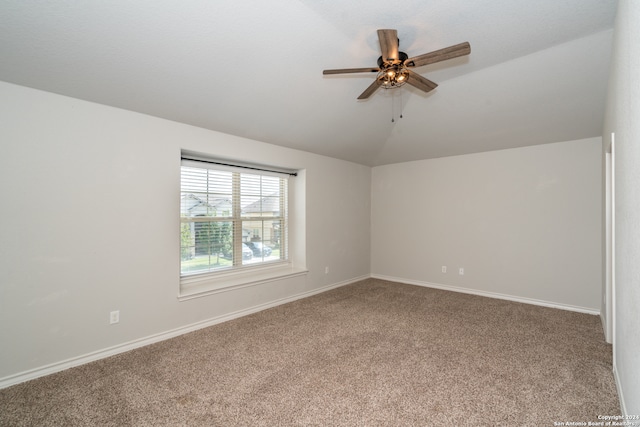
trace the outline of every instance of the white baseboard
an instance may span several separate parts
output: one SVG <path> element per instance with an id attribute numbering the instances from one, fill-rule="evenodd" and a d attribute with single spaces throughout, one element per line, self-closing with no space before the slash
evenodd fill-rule
<path id="1" fill-rule="evenodd" d="M 613 368 L 613 374 L 619 399 L 619 402 L 621 410 L 621 415 L 626 416 L 628 415 L 622 389 L 620 384 L 620 377 L 619 377 L 617 369 L 616 368 L 615 361 L 614 359 Z"/>
<path id="2" fill-rule="evenodd" d="M 605 337 L 605 341 L 610 344 L 612 344 L 611 338 L 608 334 L 607 324 L 604 312 L 600 311 L 600 320 L 603 331 Z"/>
<path id="3" fill-rule="evenodd" d="M 517 302 L 577 312 L 595 315 L 600 315 L 600 311 L 596 309 L 576 306 L 554 302 L 515 296 L 479 290 L 447 285 L 388 276 L 373 274 L 370 276 L 373 278 L 395 282 L 420 286 L 450 291 L 506 300 Z"/>
<path id="4" fill-rule="evenodd" d="M 367 275 L 326 286 L 244 309 L 156 334 L 72 358 L 5 377 L 0 379 L 0 389 L 58 372 L 128 351 L 211 326 L 297 300 L 308 297 L 371 277 Z"/>

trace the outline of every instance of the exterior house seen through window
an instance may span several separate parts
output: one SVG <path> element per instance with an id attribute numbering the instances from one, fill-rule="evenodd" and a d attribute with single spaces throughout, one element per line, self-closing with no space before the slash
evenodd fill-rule
<path id="1" fill-rule="evenodd" d="M 201 164 L 183 159 L 181 169 L 181 196 L 180 209 L 181 215 L 180 240 L 181 276 L 220 272 L 278 262 L 287 261 L 287 178 L 278 175 L 208 164 Z"/>

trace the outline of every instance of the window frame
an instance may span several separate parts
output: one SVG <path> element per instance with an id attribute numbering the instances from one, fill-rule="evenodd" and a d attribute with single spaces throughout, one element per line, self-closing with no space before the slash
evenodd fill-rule
<path id="1" fill-rule="evenodd" d="M 289 193 L 291 189 L 283 175 L 288 176 L 297 176 L 296 172 L 271 168 L 242 165 L 211 159 L 182 154 L 180 171 L 181 181 L 182 177 L 183 166 L 222 171 L 232 171 L 233 180 L 240 180 L 241 174 L 268 176 L 278 175 L 280 188 L 279 196 L 280 202 L 280 216 L 276 217 L 254 216 L 242 216 L 242 211 L 240 203 L 241 193 L 239 182 L 232 188 L 232 215 L 228 217 L 210 217 L 209 221 L 204 219 L 184 221 L 181 207 L 180 212 L 180 234 L 184 223 L 192 223 L 203 222 L 207 223 L 227 221 L 232 222 L 233 232 L 233 262 L 231 267 L 212 271 L 195 272 L 190 274 L 184 274 L 182 270 L 182 237 L 180 244 L 180 286 L 179 299 L 184 300 L 245 286 L 252 286 L 283 278 L 306 274 L 306 268 L 295 268 L 290 260 L 289 247 L 289 223 L 288 212 L 290 208 Z M 261 221 L 264 231 L 264 223 L 273 220 L 280 222 L 280 259 L 260 262 L 247 265 L 242 263 L 243 229 L 243 223 Z M 181 183 L 180 194 L 181 204 L 184 195 Z"/>

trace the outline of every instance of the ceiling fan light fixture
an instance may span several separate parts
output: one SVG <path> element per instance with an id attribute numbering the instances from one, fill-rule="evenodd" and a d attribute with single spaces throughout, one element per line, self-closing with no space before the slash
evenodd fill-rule
<path id="1" fill-rule="evenodd" d="M 400 87 L 406 83 L 409 77 L 409 73 L 403 64 L 395 64 L 381 70 L 378 74 L 377 78 L 381 83 L 383 88 L 387 89 Z"/>

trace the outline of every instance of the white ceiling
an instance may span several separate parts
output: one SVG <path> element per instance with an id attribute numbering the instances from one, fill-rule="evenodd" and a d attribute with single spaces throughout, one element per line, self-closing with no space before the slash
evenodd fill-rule
<path id="1" fill-rule="evenodd" d="M 398 3 L 379 0 L 240 0 L 58 0 L 1 0 L 0 5 L 0 80 L 165 118 L 210 129 L 369 165 L 374 165 L 601 136 L 616 0 L 406 0 Z M 365 102 L 355 100 L 372 81 L 375 73 L 323 76 L 322 69 L 375 66 L 380 53 L 376 30 L 380 28 L 398 29 L 401 49 L 412 57 L 468 40 L 472 55 L 414 69 L 440 86 L 427 95 L 409 86 L 391 90 L 379 90 Z"/>

